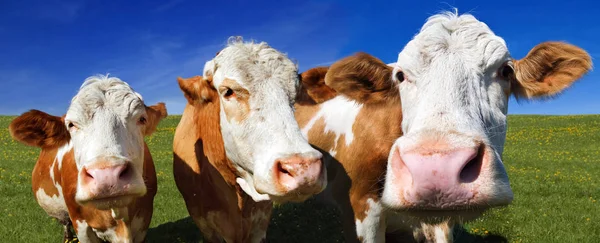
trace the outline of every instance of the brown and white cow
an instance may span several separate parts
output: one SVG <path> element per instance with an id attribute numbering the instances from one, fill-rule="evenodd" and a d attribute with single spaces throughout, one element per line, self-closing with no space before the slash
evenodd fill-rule
<path id="1" fill-rule="evenodd" d="M 322 191 L 326 185 L 326 170 L 321 161 L 322 154 L 311 147 L 303 136 L 294 117 L 293 106 L 299 84 L 296 65 L 283 54 L 263 43 L 245 43 L 235 39 L 205 66 L 204 77 L 199 76 L 186 79 L 178 78 L 180 87 L 188 101 L 174 137 L 174 174 L 177 186 L 183 196 L 190 214 L 208 242 L 259 242 L 265 240 L 272 208 L 272 202 L 301 201 Z"/>
<path id="2" fill-rule="evenodd" d="M 300 94 L 296 103 L 296 117 L 309 142 L 332 156 L 324 155 L 324 163 L 328 164 L 329 184 L 324 196 L 337 202 L 343 213 L 346 237 L 349 242 L 357 238 L 365 242 L 381 242 L 392 240 L 385 235 L 396 232 L 414 233 L 413 239 L 438 242 L 452 241 L 452 224 L 479 217 L 489 207 L 508 205 L 514 198 L 501 157 L 507 129 L 506 119 L 508 100 L 511 94 L 517 98 L 532 99 L 557 95 L 589 71 L 592 65 L 590 57 L 582 48 L 560 42 L 545 42 L 534 47 L 524 59 L 516 60 L 511 57 L 504 41 L 490 30 L 487 25 L 471 16 L 446 13 L 431 17 L 399 55 L 397 63 L 389 66 L 368 54 L 359 54 L 344 59 L 327 68 L 315 68 L 302 74 L 306 92 Z"/>
<path id="3" fill-rule="evenodd" d="M 53 116 L 37 110 L 31 110 L 14 119 L 8 128 L 13 138 L 25 144 L 42 148 L 40 155 L 32 174 L 32 188 L 38 203 L 50 216 L 57 219 L 65 226 L 65 238 L 71 238 L 70 227 L 71 223 L 80 242 L 140 242 L 144 241 L 153 211 L 153 200 L 157 189 L 155 169 L 151 155 L 144 141 L 144 137 L 154 132 L 159 121 L 167 115 L 165 106 L 162 102 L 154 106 L 145 106 L 141 96 L 126 83 L 115 77 L 101 76 L 94 76 L 86 79 L 76 96 L 72 100 L 67 112 L 63 117 Z"/>

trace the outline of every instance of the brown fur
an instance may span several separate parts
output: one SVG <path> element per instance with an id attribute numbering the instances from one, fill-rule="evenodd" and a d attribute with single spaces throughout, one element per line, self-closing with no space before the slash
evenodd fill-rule
<path id="1" fill-rule="evenodd" d="M 224 238 L 228 242 L 248 242 L 253 233 L 266 232 L 270 216 L 272 204 L 271 202 L 255 202 L 241 190 L 235 181 L 238 173 L 226 156 L 220 126 L 220 102 L 217 91 L 210 85 L 210 78 L 206 79 L 197 76 L 189 79 L 178 79 L 180 86 L 186 97 L 203 97 L 201 101 L 197 99 L 189 99 L 179 124 L 175 132 L 173 148 L 174 154 L 174 173 L 177 186 L 185 201 L 188 211 L 208 242 L 221 242 Z M 265 214 L 266 219 L 251 220 L 254 214 Z M 196 92 L 196 94 L 186 94 L 186 92 Z M 193 91 L 190 87 L 194 87 Z"/>
<path id="2" fill-rule="evenodd" d="M 62 118 L 61 117 L 53 116 L 38 110 L 30 110 L 16 118 L 9 124 L 9 131 L 12 137 L 16 140 L 27 145 L 45 148 L 53 148 L 62 146 L 70 140 L 70 135 Z"/>
<path id="3" fill-rule="evenodd" d="M 313 68 L 302 73 L 300 77 L 302 84 L 297 97 L 296 102 L 303 103 L 314 104 L 321 103 L 333 98 L 337 95 L 335 90 L 325 84 L 325 77 L 329 67 L 316 67 L 318 68 Z"/>
<path id="4" fill-rule="evenodd" d="M 161 102 L 157 104 L 152 106 L 146 106 L 145 108 L 148 116 L 146 126 L 144 133 L 145 136 L 148 136 L 152 134 L 156 129 L 159 122 L 168 115 L 167 112 L 166 107 L 164 103 Z"/>
<path id="5" fill-rule="evenodd" d="M 333 64 L 326 76 L 327 85 L 334 88 L 338 93 L 363 104 L 363 108 L 359 112 L 353 126 L 354 140 L 350 146 L 346 146 L 343 134 L 336 142 L 334 133 L 324 131 L 325 123 L 323 119 L 317 120 L 308 133 L 308 141 L 325 153 L 332 150 L 336 151 L 335 158 L 328 155 L 324 156 L 324 163 L 329 165 L 328 170 L 329 184 L 324 194 L 330 196 L 341 207 L 346 241 L 352 241 L 357 240 L 354 225 L 356 220 L 364 220 L 368 207 L 367 199 L 378 201 L 385 173 L 389 152 L 395 140 L 402 135 L 401 126 L 402 116 L 400 98 L 397 89 L 385 75 L 391 76 L 391 69 L 382 62 L 367 54 L 362 53 L 341 60 Z M 319 111 L 321 104 L 312 104 L 304 102 L 297 102 L 295 115 L 300 127 L 305 127 L 312 117 Z"/>
<path id="6" fill-rule="evenodd" d="M 587 52 L 576 46 L 560 42 L 546 42 L 538 45 L 531 50 L 526 57 L 514 63 L 516 82 L 513 82 L 512 92 L 517 98 L 523 97 L 528 99 L 545 96 L 554 96 L 570 86 L 574 82 L 580 78 L 590 70 L 592 66 L 591 58 Z"/>
<path id="7" fill-rule="evenodd" d="M 231 98 L 235 98 L 236 103 L 230 103 L 224 105 L 224 110 L 226 117 L 228 121 L 233 120 L 239 122 L 245 120 L 248 116 L 250 111 L 249 100 L 250 95 L 248 90 L 244 89 L 238 82 L 232 79 L 225 78 L 222 83 L 220 87 L 221 94 L 225 93 L 227 89 L 231 89 L 234 92 Z"/>
<path id="8" fill-rule="evenodd" d="M 361 103 L 371 103 L 386 102 L 390 99 L 394 100 L 399 98 L 399 91 L 392 80 L 392 68 L 388 66 L 380 60 L 368 54 L 360 52 L 352 56 L 347 57 L 333 64 L 330 68 L 326 75 L 325 80 L 326 85 L 332 88 L 336 91 L 348 97 Z"/>

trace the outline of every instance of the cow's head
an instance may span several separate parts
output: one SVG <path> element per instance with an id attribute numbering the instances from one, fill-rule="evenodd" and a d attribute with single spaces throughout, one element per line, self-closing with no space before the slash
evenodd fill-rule
<path id="1" fill-rule="evenodd" d="M 297 67 L 288 57 L 264 43 L 245 43 L 238 40 L 233 40 L 211 60 L 205 64 L 204 76 L 217 92 L 220 103 L 220 123 L 227 156 L 239 173 L 238 184 L 256 200 L 270 198 L 277 201 L 301 201 L 323 190 L 326 185 L 326 170 L 321 161 L 322 154 L 311 147 L 301 133 L 292 111 L 299 83 Z"/>
<path id="2" fill-rule="evenodd" d="M 590 56 L 583 50 L 575 46 L 558 42 L 542 43 L 533 48 L 525 58 L 517 61 L 511 57 L 503 39 L 495 35 L 487 26 L 470 15 L 457 16 L 451 13 L 432 16 L 399 55 L 393 71 L 393 78 L 399 85 L 403 114 L 402 128 L 404 135 L 396 141 L 390 152 L 385 187 L 383 194 L 383 202 L 392 208 L 406 210 L 420 216 L 447 216 L 461 218 L 476 217 L 488 207 L 507 205 L 512 201 L 513 195 L 501 157 L 507 129 L 506 117 L 508 101 L 511 94 L 518 98 L 531 99 L 553 96 L 567 88 L 591 68 Z"/>
<path id="3" fill-rule="evenodd" d="M 115 77 L 94 76 L 85 80 L 78 93 L 72 100 L 66 115 L 62 117 L 53 116 L 40 111 L 34 110 L 25 113 L 13 120 L 10 126 L 10 132 L 14 138 L 26 144 L 46 148 L 72 149 L 75 162 L 78 170 L 75 200 L 82 205 L 89 204 L 101 209 L 118 208 L 127 204 L 136 197 L 144 195 L 147 190 L 142 176 L 144 160 L 144 136 L 149 135 L 155 130 L 159 121 L 167 115 L 165 105 L 161 103 L 150 107 L 145 106 L 141 96 L 132 90 L 128 84 Z M 59 152 L 57 156 L 65 156 Z"/>

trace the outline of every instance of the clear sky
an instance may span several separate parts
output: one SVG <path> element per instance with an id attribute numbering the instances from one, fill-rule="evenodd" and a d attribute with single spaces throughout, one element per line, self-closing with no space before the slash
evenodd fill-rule
<path id="1" fill-rule="evenodd" d="M 600 58 L 600 1 L 528 1 L 524 0 L 482 1 L 449 0 L 441 1 L 418 0 L 406 1 L 242 1 L 235 0 L 199 1 L 187 0 L 153 1 L 45 0 L 39 1 L 24 0 L 20 1 L 0 1 L 0 80 L 0 114 L 18 114 L 33 108 L 43 110 L 55 115 L 62 115 L 84 79 L 91 75 L 109 73 L 126 81 L 143 96 L 148 105 L 160 101 L 166 102 L 170 114 L 180 114 L 186 102 L 176 83 L 176 76 L 188 77 L 201 74 L 204 63 L 223 47 L 229 36 L 240 35 L 247 39 L 265 41 L 298 62 L 301 71 L 319 65 L 326 65 L 358 51 L 364 51 L 376 56 L 388 63 L 395 62 L 398 53 L 423 24 L 428 16 L 455 7 L 462 13 L 468 12 L 487 24 L 498 35 L 504 38 L 514 58 L 523 58 L 534 45 L 543 41 L 562 40 L 583 47 L 592 55 L 594 63 Z M 549 101 L 516 103 L 513 99 L 509 107 L 509 114 L 585 114 L 600 113 L 600 77 L 600 73 L 593 71 L 561 96 Z"/>

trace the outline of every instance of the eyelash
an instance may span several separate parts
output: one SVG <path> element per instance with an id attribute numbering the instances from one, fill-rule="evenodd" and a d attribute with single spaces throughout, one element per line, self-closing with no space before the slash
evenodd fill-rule
<path id="1" fill-rule="evenodd" d="M 395 77 L 399 83 L 403 82 L 405 79 L 404 73 L 402 71 L 398 71 L 395 75 Z"/>

